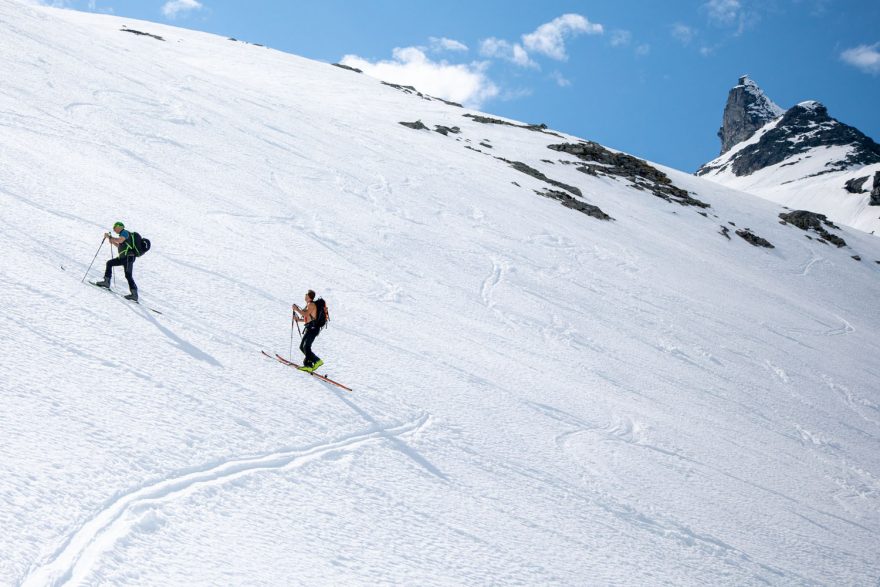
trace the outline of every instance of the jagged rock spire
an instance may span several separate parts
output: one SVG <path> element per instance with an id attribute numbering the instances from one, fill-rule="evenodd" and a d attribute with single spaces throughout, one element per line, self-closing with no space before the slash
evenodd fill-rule
<path id="1" fill-rule="evenodd" d="M 739 84 L 730 90 L 723 116 L 722 127 L 717 131 L 722 143 L 721 154 L 725 153 L 735 145 L 747 139 L 767 123 L 781 116 L 785 111 L 768 98 L 755 82 L 746 75 L 739 78 Z"/>

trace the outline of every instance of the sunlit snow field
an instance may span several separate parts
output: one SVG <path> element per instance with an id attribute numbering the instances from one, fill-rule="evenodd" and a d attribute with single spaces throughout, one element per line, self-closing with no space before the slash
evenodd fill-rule
<path id="1" fill-rule="evenodd" d="M 397 584 L 724 585 L 873 585 L 880 575 L 880 312 L 880 241 L 851 229 L 839 232 L 851 246 L 837 250 L 777 221 L 780 206 L 665 168 L 674 183 L 712 205 L 705 216 L 614 179 L 587 176 L 546 145 L 579 140 L 463 118 L 467 110 L 409 95 L 351 71 L 215 36 L 148 23 L 0 1 L 0 572 L 0 584 L 249 585 Z M 105 232 L 117 219 L 151 239 L 154 248 L 134 264 L 141 306 L 80 282 Z M 260 349 L 288 355 L 291 342 L 289 309 L 311 287 L 329 302 L 332 322 L 314 344 L 328 374 L 353 388 L 349 394 L 262 356 Z M 577 188 L 616 220 L 600 222 L 533 193 L 549 187 L 494 157 L 523 162 Z M 775 244 L 774 250 L 754 247 L 733 233 L 744 226 Z M 458 135 L 406 128 L 399 121 L 461 127 Z M 110 253 L 105 244 L 88 278 L 97 280 Z M 122 25 L 166 39 L 121 32 Z M 114 290 L 128 293 L 120 270 Z"/>

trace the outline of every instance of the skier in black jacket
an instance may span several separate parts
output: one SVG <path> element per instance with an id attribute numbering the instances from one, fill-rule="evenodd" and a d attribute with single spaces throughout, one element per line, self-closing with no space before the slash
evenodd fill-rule
<path id="1" fill-rule="evenodd" d="M 95 283 L 94 285 L 109 289 L 111 280 L 113 267 L 118 266 L 123 266 L 126 279 L 131 293 L 124 298 L 134 301 L 138 301 L 138 289 L 133 277 L 133 265 L 136 258 L 133 243 L 133 238 L 122 222 L 116 222 L 113 227 L 113 231 L 115 236 L 109 232 L 104 235 L 110 242 L 110 243 L 118 248 L 118 257 L 107 261 L 104 278 L 103 280 Z"/>

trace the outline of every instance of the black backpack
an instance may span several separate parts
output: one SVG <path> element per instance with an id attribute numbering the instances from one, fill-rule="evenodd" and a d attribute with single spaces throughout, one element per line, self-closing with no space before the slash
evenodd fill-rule
<path id="1" fill-rule="evenodd" d="M 321 298 L 319 298 L 313 301 L 316 307 L 316 317 L 314 321 L 315 325 L 320 329 L 326 327 L 329 320 L 329 311 L 325 301 Z"/>
<path id="2" fill-rule="evenodd" d="M 140 257 L 145 253 L 150 250 L 151 246 L 150 240 L 143 237 L 138 232 L 131 232 L 129 238 L 126 242 L 127 247 L 126 250 L 127 253 L 136 257 Z"/>

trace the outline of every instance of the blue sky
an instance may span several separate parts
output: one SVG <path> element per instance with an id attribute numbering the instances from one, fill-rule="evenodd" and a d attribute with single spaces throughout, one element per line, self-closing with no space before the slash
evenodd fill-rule
<path id="1" fill-rule="evenodd" d="M 410 83 L 428 93 L 460 101 L 492 113 L 556 128 L 672 167 L 692 171 L 718 154 L 720 144 L 716 135 L 727 94 L 741 74 L 748 74 L 784 109 L 809 98 L 824 102 L 833 117 L 857 127 L 876 140 L 880 139 L 880 6 L 876 0 L 705 0 L 662 2 L 651 0 L 591 1 L 461 0 L 379 0 L 306 2 L 287 0 L 56 0 L 47 3 L 178 25 L 242 39 L 322 61 L 351 63 L 391 81 Z"/>

